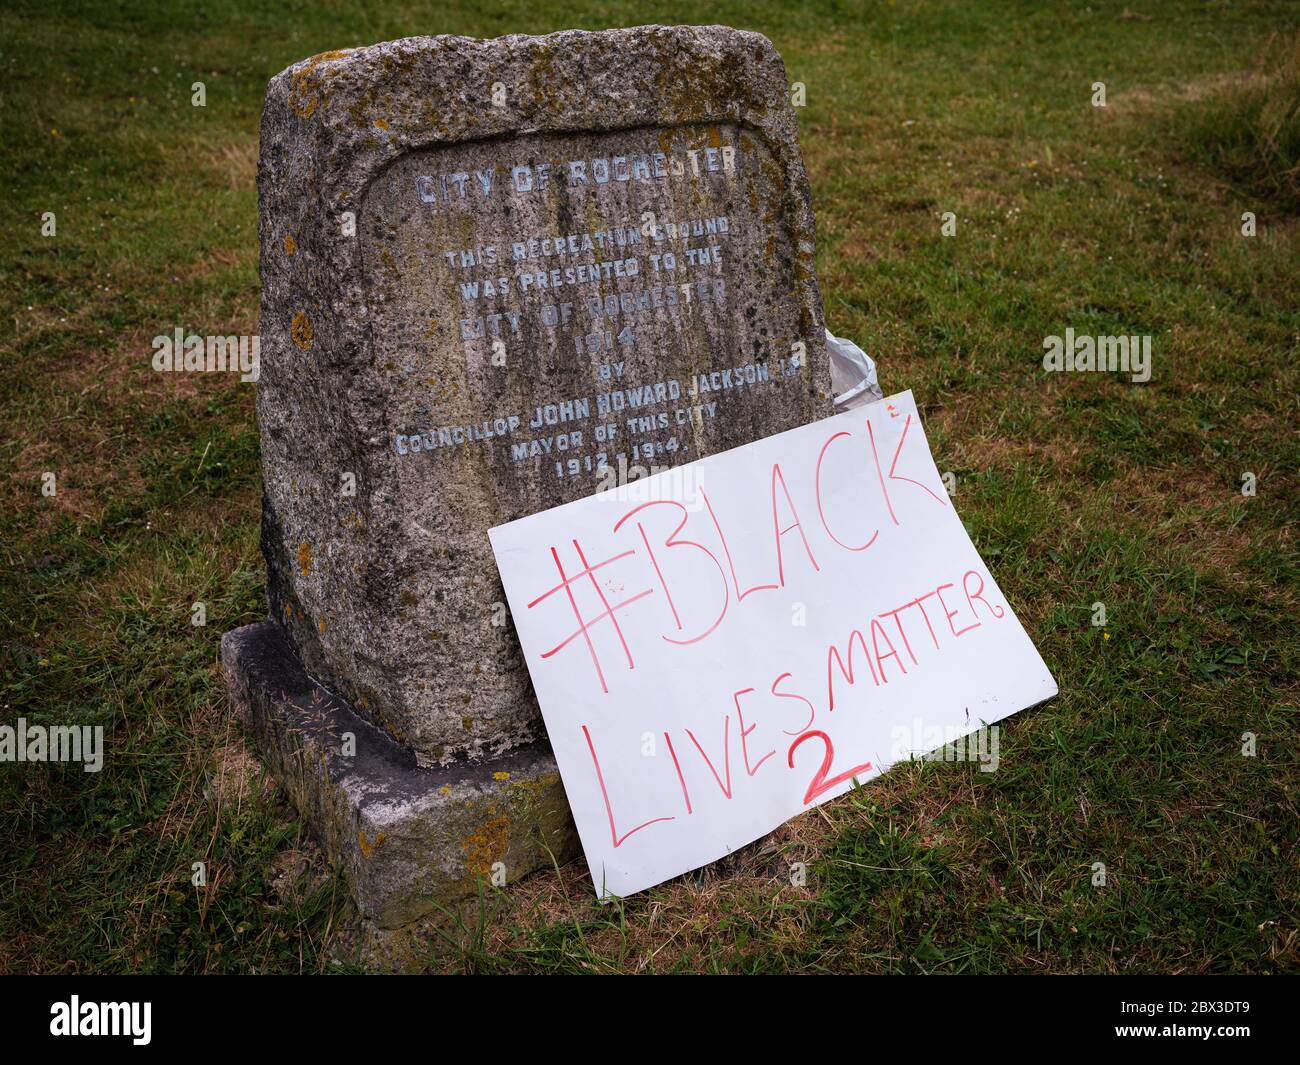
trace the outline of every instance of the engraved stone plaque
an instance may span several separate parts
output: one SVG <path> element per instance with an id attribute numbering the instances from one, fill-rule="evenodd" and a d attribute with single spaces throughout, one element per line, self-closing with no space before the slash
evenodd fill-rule
<path id="1" fill-rule="evenodd" d="M 263 363 L 259 394 L 265 484 L 264 531 L 272 614 L 286 629 L 307 670 L 429 765 L 493 755 L 540 737 L 540 719 L 508 617 L 486 530 L 635 477 L 775 434 L 832 413 L 822 317 L 813 266 L 814 226 L 781 61 L 766 38 L 721 27 L 648 27 L 479 42 L 461 38 L 418 38 L 309 59 L 274 79 L 268 91 L 260 163 Z"/>

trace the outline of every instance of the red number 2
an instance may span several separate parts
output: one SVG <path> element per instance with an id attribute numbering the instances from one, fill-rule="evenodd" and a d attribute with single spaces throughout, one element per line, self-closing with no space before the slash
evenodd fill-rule
<path id="1" fill-rule="evenodd" d="M 827 780 L 827 774 L 830 770 L 834 756 L 832 741 L 825 732 L 818 730 L 810 730 L 800 735 L 789 748 L 788 765 L 793 770 L 795 750 L 806 740 L 815 737 L 823 741 L 825 748 L 825 754 L 821 764 L 808 786 L 803 799 L 805 805 L 810 804 L 819 796 L 860 773 L 871 769 L 871 763 L 864 763 Z"/>

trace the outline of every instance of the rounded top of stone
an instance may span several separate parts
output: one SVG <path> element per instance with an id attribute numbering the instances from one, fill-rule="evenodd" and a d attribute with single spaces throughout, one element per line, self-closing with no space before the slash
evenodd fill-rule
<path id="1" fill-rule="evenodd" d="M 784 84 L 784 67 L 771 40 L 759 33 L 721 25 L 654 25 L 593 31 L 573 29 L 542 35 L 512 34 L 486 39 L 457 35 L 413 36 L 365 46 L 327 51 L 292 64 L 269 81 L 268 100 L 284 93 L 304 93 L 305 83 L 327 81 L 333 90 L 350 96 L 378 88 L 403 88 L 432 79 L 449 89 L 521 76 L 537 85 L 553 78 L 599 83 L 615 76 L 630 86 L 649 86 L 658 74 L 660 92 L 664 76 L 679 79 L 679 88 L 695 97 L 726 91 L 752 106 L 768 97 L 774 80 Z"/>
<path id="2" fill-rule="evenodd" d="M 411 37 L 358 48 L 324 52 L 289 67 L 269 81 L 263 118 L 263 140 L 268 143 L 297 126 L 312 144 L 311 152 L 335 170 L 341 160 L 364 160 L 357 182 L 401 151 L 436 144 L 538 132 L 629 129 L 639 126 L 669 127 L 693 123 L 735 122 L 755 130 L 770 143 L 794 142 L 794 126 L 784 65 L 773 44 L 761 34 L 725 26 L 649 25 L 596 31 L 566 30 L 539 36 L 513 34 L 485 40 L 452 35 Z"/>
<path id="3" fill-rule="evenodd" d="M 566 45 L 605 48 L 626 47 L 641 42 L 648 44 L 670 40 L 676 44 L 712 44 L 735 48 L 753 48 L 776 56 L 775 46 L 764 34 L 719 24 L 702 25 L 656 24 L 596 30 L 567 29 L 540 35 L 508 34 L 492 38 L 476 38 L 463 35 L 417 35 L 363 46 L 327 51 L 290 65 L 276 77 L 291 75 L 305 65 L 316 67 L 323 65 L 358 67 L 383 62 L 394 54 L 475 52 L 482 53 L 508 52 L 520 49 L 552 49 Z"/>

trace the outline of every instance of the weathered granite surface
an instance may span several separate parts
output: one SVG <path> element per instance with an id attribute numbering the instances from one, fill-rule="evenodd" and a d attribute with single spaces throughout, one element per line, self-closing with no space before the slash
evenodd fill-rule
<path id="1" fill-rule="evenodd" d="M 593 492 L 601 483 L 602 467 L 671 466 L 832 414 L 821 305 L 813 269 L 814 225 L 782 60 L 764 37 L 723 27 L 644 27 L 479 41 L 458 37 L 415 38 L 316 56 L 282 72 L 267 87 L 259 160 L 262 372 L 258 390 L 265 488 L 263 546 L 268 561 L 270 606 L 306 669 L 427 767 L 526 747 L 541 736 L 540 720 L 504 603 L 486 532 L 489 527 Z M 303 799 L 318 804 L 360 803 L 332 777 Z M 358 839 L 340 844 L 360 885 L 374 884 Z M 285 758 L 299 748 L 270 736 Z"/>
<path id="2" fill-rule="evenodd" d="M 539 868 L 569 861 L 580 849 L 556 764 L 545 744 L 523 747 L 486 764 L 461 763 L 451 768 L 425 768 L 381 730 L 358 718 L 342 701 L 309 678 L 294 657 L 278 624 L 266 622 L 235 629 L 222 639 L 222 667 L 230 699 L 299 812 L 308 821 L 332 864 L 345 876 L 363 919 L 377 930 L 400 928 L 492 882 L 495 871 L 507 884 Z M 355 737 L 355 754 L 346 754 L 346 735 Z"/>

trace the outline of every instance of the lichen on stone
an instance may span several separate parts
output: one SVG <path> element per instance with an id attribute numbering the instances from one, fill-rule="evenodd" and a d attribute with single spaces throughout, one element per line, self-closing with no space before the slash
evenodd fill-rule
<path id="1" fill-rule="evenodd" d="M 296 346 L 304 350 L 310 349 L 313 343 L 314 337 L 313 329 L 305 311 L 299 310 L 294 315 L 291 322 L 291 337 Z"/>
<path id="2" fill-rule="evenodd" d="M 508 845 L 510 821 L 508 817 L 501 815 L 482 822 L 477 830 L 462 841 L 461 847 L 465 855 L 466 866 L 484 876 L 489 875 L 493 862 L 504 859 Z"/>
<path id="3" fill-rule="evenodd" d="M 378 847 L 382 845 L 386 838 L 386 834 L 378 831 L 372 844 L 363 829 L 358 832 L 358 842 L 363 857 L 367 859 L 371 858 Z"/>

